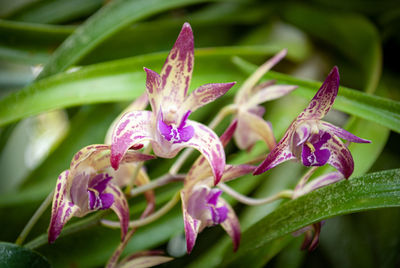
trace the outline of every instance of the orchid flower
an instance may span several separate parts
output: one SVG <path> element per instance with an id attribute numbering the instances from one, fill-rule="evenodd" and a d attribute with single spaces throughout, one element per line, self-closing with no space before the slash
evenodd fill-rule
<path id="1" fill-rule="evenodd" d="M 188 95 L 188 90 L 193 71 L 194 55 L 194 45 L 192 29 L 189 24 L 185 23 L 176 41 L 165 62 L 160 75 L 152 70 L 145 68 L 147 75 L 146 88 L 152 111 L 134 111 L 126 113 L 117 124 L 112 135 L 111 158 L 112 168 L 117 169 L 122 158 L 129 148 L 140 146 L 145 141 L 150 141 L 154 152 L 158 157 L 173 158 L 183 147 L 192 147 L 200 151 L 211 165 L 216 185 L 224 172 L 225 158 L 223 147 L 216 134 L 206 126 L 188 119 L 189 115 L 197 109 L 225 94 L 235 83 L 208 84 L 201 86 Z"/>
<path id="2" fill-rule="evenodd" d="M 256 86 L 256 84 L 266 72 L 267 72 L 275 65 L 286 55 L 287 51 L 288 50 L 284 49 L 262 65 L 246 80 L 236 95 L 234 101 L 234 106 L 237 107 L 237 111 L 236 116 L 238 120 L 238 126 L 234 136 L 237 146 L 241 149 L 250 149 L 257 140 L 265 140 L 271 151 L 276 145 L 276 143 L 271 126 L 268 122 L 263 119 L 265 108 L 259 105 L 259 104 L 282 97 L 297 88 L 297 86 L 285 85 L 275 85 L 275 81 L 267 81 Z"/>
<path id="3" fill-rule="evenodd" d="M 82 217 L 91 212 L 99 210 L 111 209 L 116 213 L 119 218 L 121 226 L 121 235 L 123 239 L 127 233 L 129 222 L 129 210 L 127 202 L 124 195 L 119 188 L 113 181 L 113 177 L 104 171 L 110 167 L 110 146 L 106 145 L 90 145 L 80 150 L 72 159 L 69 170 L 62 172 L 58 178 L 53 200 L 52 208 L 51 219 L 48 231 L 48 239 L 49 243 L 53 243 L 59 235 L 63 227 L 73 216 Z M 126 163 L 138 161 L 145 161 L 153 158 L 153 156 L 139 153 L 130 150 L 125 155 L 121 162 Z"/>
<path id="4" fill-rule="evenodd" d="M 232 207 L 221 197 L 222 191 L 216 188 L 212 188 L 213 184 L 212 173 L 209 167 L 206 163 L 204 157 L 200 156 L 196 161 L 190 170 L 185 180 L 184 187 L 181 193 L 182 206 L 187 248 L 187 252 L 190 253 L 194 246 L 197 236 L 204 228 L 220 224 L 232 239 L 233 241 L 234 250 L 236 251 L 240 242 L 240 225 L 237 217 Z M 230 165 L 226 165 L 224 171 L 221 181 L 228 181 L 254 171 L 254 166 L 248 165 L 240 165 L 234 166 Z M 221 142 L 225 145 L 232 136 L 238 123 L 235 120 L 221 137 Z"/>
<path id="5" fill-rule="evenodd" d="M 338 68 L 335 66 L 330 73 L 308 106 L 292 123 L 277 146 L 272 150 L 260 166 L 254 172 L 255 175 L 260 174 L 272 168 L 281 163 L 291 159 L 298 159 L 306 166 L 322 166 L 327 163 L 337 169 L 347 179 L 352 173 L 354 169 L 354 162 L 351 153 L 345 145 L 340 139 L 341 138 L 351 142 L 362 143 L 370 143 L 370 141 L 360 138 L 342 129 L 327 122 L 321 120 L 328 112 L 333 104 L 338 92 L 339 82 L 339 75 Z"/>

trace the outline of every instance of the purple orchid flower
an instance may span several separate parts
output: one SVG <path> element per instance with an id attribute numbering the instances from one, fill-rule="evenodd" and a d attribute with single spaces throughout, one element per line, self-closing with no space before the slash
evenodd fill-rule
<path id="1" fill-rule="evenodd" d="M 321 166 L 328 164 L 337 169 L 347 179 L 352 173 L 354 169 L 354 162 L 351 153 L 345 145 L 340 139 L 341 138 L 351 142 L 362 143 L 370 143 L 370 141 L 360 138 L 340 128 L 321 120 L 328 112 L 333 104 L 338 92 L 339 82 L 339 75 L 338 68 L 335 66 L 330 73 L 308 106 L 292 123 L 279 143 L 269 154 L 260 166 L 255 170 L 254 174 L 258 175 L 272 168 L 281 163 L 291 159 L 298 159 L 306 166 Z"/>
<path id="2" fill-rule="evenodd" d="M 80 150 L 74 157 L 71 162 L 69 170 L 62 172 L 58 178 L 56 188 L 53 199 L 51 219 L 48 231 L 48 239 L 49 243 L 53 243 L 59 235 L 63 227 L 72 216 L 82 217 L 91 212 L 99 210 L 103 210 L 111 208 L 116 213 L 120 220 L 121 226 L 121 235 L 123 239 L 127 233 L 129 222 L 129 210 L 127 202 L 124 195 L 116 184 L 111 180 L 114 178 L 104 171 L 110 167 L 110 146 L 106 145 L 90 145 Z M 120 162 L 125 163 L 148 160 L 155 158 L 152 156 L 138 153 L 130 150 Z"/>
<path id="3" fill-rule="evenodd" d="M 238 108 L 236 114 L 238 121 L 238 126 L 234 136 L 237 146 L 241 149 L 249 150 L 257 140 L 264 140 L 270 149 L 271 151 L 276 145 L 276 143 L 270 123 L 264 120 L 263 117 L 266 109 L 259 104 L 282 97 L 297 88 L 297 86 L 287 85 L 275 85 L 275 81 L 266 81 L 256 86 L 256 84 L 262 77 L 266 73 L 286 55 L 287 51 L 288 50 L 284 49 L 263 64 L 246 80 L 236 95 L 234 101 L 234 106 Z"/>
<path id="4" fill-rule="evenodd" d="M 222 191 L 216 188 L 212 188 L 213 184 L 212 173 L 209 167 L 206 163 L 204 157 L 199 157 L 190 170 L 185 180 L 184 188 L 181 192 L 181 196 L 184 224 L 187 246 L 187 252 L 190 253 L 194 247 L 197 236 L 204 228 L 217 225 L 221 225 L 232 239 L 235 252 L 240 244 L 240 225 L 237 217 L 232 207 L 221 197 Z M 230 165 L 226 165 L 224 171 L 221 181 L 228 181 L 252 172 L 255 167 L 250 165 L 240 165 L 234 166 Z M 224 146 L 231 138 L 237 125 L 235 120 L 221 137 L 221 141 Z"/>
<path id="5" fill-rule="evenodd" d="M 187 119 L 189 115 L 197 109 L 225 94 L 235 83 L 208 84 L 201 86 L 188 95 L 188 90 L 193 71 L 194 55 L 194 45 L 192 29 L 189 24 L 185 23 L 176 41 L 165 62 L 160 75 L 152 70 L 145 68 L 147 75 L 146 88 L 152 111 L 134 111 L 126 113 L 117 124 L 112 135 L 111 158 L 112 168 L 117 169 L 122 158 L 126 151 L 133 146 L 138 146 L 145 141 L 150 141 L 154 152 L 158 157 L 173 158 L 183 147 L 192 147 L 200 151 L 211 165 L 216 184 L 220 181 L 225 164 L 225 153 L 217 135 L 209 128 L 201 124 Z"/>

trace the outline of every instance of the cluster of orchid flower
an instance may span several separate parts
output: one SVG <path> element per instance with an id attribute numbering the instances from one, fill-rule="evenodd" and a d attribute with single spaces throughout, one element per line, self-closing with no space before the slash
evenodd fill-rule
<path id="1" fill-rule="evenodd" d="M 231 124 L 220 138 L 212 129 L 221 121 L 215 119 L 209 127 L 188 119 L 191 113 L 225 94 L 236 83 L 205 84 L 188 94 L 194 63 L 194 45 L 192 29 L 189 24 L 185 23 L 159 74 L 147 68 L 146 93 L 136 100 L 112 126 L 112 131 L 107 135 L 106 144 L 86 146 L 73 157 L 69 170 L 62 172 L 58 179 L 53 200 L 51 221 L 48 232 L 48 239 L 50 243 L 54 242 L 69 219 L 74 216 L 81 217 L 93 211 L 111 209 L 117 214 L 123 242 L 112 258 L 115 264 L 124 246 L 136 227 L 141 225 L 136 221 L 130 222 L 129 208 L 127 198 L 132 196 L 132 192 L 144 193 L 149 205 L 141 216 L 142 223 L 158 212 L 153 212 L 155 199 L 152 189 L 173 180 L 190 149 L 181 154 L 164 183 L 150 181 L 143 166 L 143 162 L 155 158 L 148 153 L 152 150 L 155 156 L 162 158 L 174 158 L 183 148 L 190 147 L 198 150 L 201 154 L 184 177 L 184 188 L 179 192 L 182 204 L 184 227 L 188 254 L 192 251 L 198 234 L 206 227 L 220 224 L 232 239 L 234 250 L 238 248 L 240 240 L 240 228 L 239 221 L 233 209 L 221 196 L 223 188 L 232 191 L 224 182 L 252 173 L 256 175 L 261 174 L 287 160 L 296 159 L 308 167 L 318 167 L 329 164 L 338 171 L 308 181 L 315 168 L 311 169 L 299 182 L 296 188 L 288 193 L 286 197 L 295 198 L 321 187 L 349 177 L 353 173 L 354 163 L 350 152 L 341 139 L 351 142 L 364 143 L 369 142 L 327 122 L 321 120 L 329 111 L 338 93 L 339 81 L 338 68 L 334 67 L 308 106 L 291 124 L 279 143 L 276 143 L 270 123 L 263 119 L 264 109 L 260 104 L 266 101 L 281 97 L 296 89 L 296 86 L 275 84 L 274 80 L 257 84 L 264 74 L 285 56 L 286 50 L 282 51 L 258 68 L 256 72 L 246 80 L 235 96 L 234 103 L 221 110 L 234 114 Z M 259 140 L 265 141 L 270 150 L 266 158 L 258 167 L 249 164 L 235 165 L 226 164 L 224 147 L 233 137 L 239 149 L 249 150 Z M 318 242 L 318 236 L 321 224 L 313 224 L 314 230 L 314 239 L 310 234 L 310 227 L 303 230 L 307 232 L 305 246 L 314 249 Z M 104 225 L 115 226 L 112 222 L 104 220 Z M 143 110 L 149 102 L 152 111 Z M 127 191 L 122 192 L 122 187 L 126 187 Z M 131 189 L 134 184 L 139 187 Z M 130 226 L 132 231 L 128 232 Z"/>

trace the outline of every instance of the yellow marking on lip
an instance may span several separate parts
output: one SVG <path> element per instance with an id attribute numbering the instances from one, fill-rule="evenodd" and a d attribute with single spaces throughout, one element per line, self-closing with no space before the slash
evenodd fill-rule
<path id="1" fill-rule="evenodd" d="M 312 154 L 313 153 L 315 152 L 315 147 L 308 141 L 307 140 L 305 144 L 310 148 Z"/>

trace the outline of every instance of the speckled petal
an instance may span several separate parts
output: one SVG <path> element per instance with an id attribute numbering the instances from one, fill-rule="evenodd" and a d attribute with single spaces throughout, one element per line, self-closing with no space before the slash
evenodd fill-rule
<path id="1" fill-rule="evenodd" d="M 291 136 L 293 131 L 292 132 L 292 127 L 289 127 L 289 128 L 285 134 L 285 135 L 275 148 L 268 154 L 266 158 L 256 169 L 253 174 L 258 175 L 284 162 L 296 158 L 290 150 L 290 146 L 289 145 Z"/>
<path id="2" fill-rule="evenodd" d="M 321 121 L 320 125 L 322 129 L 335 135 L 341 138 L 351 142 L 360 143 L 371 143 L 371 141 L 360 138 L 349 132 L 343 129 L 326 122 Z"/>
<path id="3" fill-rule="evenodd" d="M 148 99 L 147 92 L 145 92 L 135 100 L 116 117 L 113 122 L 110 126 L 107 132 L 105 139 L 105 144 L 110 145 L 112 141 L 112 134 L 113 132 L 115 127 L 124 114 L 129 112 L 141 110 L 144 110 L 148 104 Z"/>
<path id="4" fill-rule="evenodd" d="M 156 72 L 150 69 L 144 68 L 145 71 L 147 75 L 146 80 L 146 86 L 147 94 L 153 113 L 156 114 L 158 113 L 162 96 L 161 79 L 160 75 Z"/>
<path id="5" fill-rule="evenodd" d="M 288 94 L 297 88 L 297 86 L 287 85 L 273 85 L 262 89 L 257 92 L 257 93 L 253 94 L 245 104 L 246 106 L 251 107 L 255 106 L 264 102 L 276 99 Z"/>
<path id="6" fill-rule="evenodd" d="M 338 68 L 335 66 L 331 71 L 319 90 L 313 98 L 308 106 L 298 117 L 298 119 L 321 119 L 328 113 L 332 106 L 337 95 L 339 86 L 339 75 Z"/>
<path id="7" fill-rule="evenodd" d="M 184 228 L 186 239 L 187 248 L 187 252 L 190 253 L 194 247 L 199 230 L 200 222 L 192 217 L 187 211 L 185 195 L 184 191 L 181 191 L 182 209 L 183 212 Z"/>
<path id="8" fill-rule="evenodd" d="M 308 183 L 303 187 L 298 189 L 296 188 L 293 195 L 293 199 L 294 199 L 302 195 L 306 194 L 310 192 L 328 185 L 339 181 L 345 178 L 342 176 L 344 175 L 339 172 L 330 172 L 332 173 L 325 174 L 316 178 Z"/>
<path id="9" fill-rule="evenodd" d="M 165 62 L 160 75 L 161 77 L 161 87 L 163 90 L 162 95 L 163 97 L 162 102 L 162 106 L 166 108 L 171 105 L 175 105 L 177 106 L 181 105 L 187 93 L 190 83 L 192 75 L 194 62 L 194 43 L 192 30 L 189 24 L 185 22 L 178 37 Z"/>
<path id="10" fill-rule="evenodd" d="M 329 164 L 335 168 L 340 172 L 343 174 L 346 179 L 350 177 L 353 172 L 354 168 L 354 162 L 351 154 L 349 150 L 348 149 L 338 137 L 334 136 L 332 136 L 332 138 L 328 141 L 324 147 L 329 150 L 330 150 L 331 154 L 327 164 Z"/>
<path id="11" fill-rule="evenodd" d="M 67 187 L 69 171 L 67 170 L 62 172 L 58 178 L 56 187 L 53 199 L 52 207 L 50 224 L 48 230 L 48 242 L 53 243 L 57 238 L 60 234 L 63 227 L 70 218 L 78 211 L 79 211 L 79 207 L 72 203 L 69 197 L 68 187 Z"/>
<path id="12" fill-rule="evenodd" d="M 255 170 L 256 167 L 252 165 L 243 164 L 241 165 L 226 165 L 225 168 L 223 175 L 221 179 L 222 182 L 226 182 L 251 173 Z"/>
<path id="13" fill-rule="evenodd" d="M 187 142 L 178 144 L 183 147 L 192 147 L 198 150 L 205 158 L 209 163 L 211 167 L 214 176 L 214 180 L 215 186 L 219 182 L 222 176 L 225 166 L 225 154 L 222 143 L 216 134 L 210 129 L 204 125 L 193 121 L 187 120 L 188 125 L 192 126 L 194 130 L 194 136 Z"/>
<path id="14" fill-rule="evenodd" d="M 125 114 L 118 123 L 116 127 L 112 136 L 111 155 L 111 164 L 114 169 L 118 169 L 119 164 L 127 151 L 131 146 L 140 144 L 144 141 L 153 139 L 152 134 L 152 129 L 151 125 L 152 121 L 152 113 L 148 111 L 136 111 Z"/>
<path id="15" fill-rule="evenodd" d="M 248 149 L 253 146 L 256 141 L 261 140 L 265 141 L 270 149 L 271 151 L 276 145 L 276 141 L 271 127 L 269 123 L 262 118 L 252 113 L 245 111 L 239 111 L 238 116 L 238 125 L 237 129 L 235 133 L 235 140 L 237 144 L 240 149 Z"/>
<path id="16" fill-rule="evenodd" d="M 112 194 L 114 197 L 114 201 L 112 205 L 111 204 L 111 209 L 116 213 L 120 221 L 121 229 L 121 239 L 122 241 L 125 237 L 127 233 L 129 225 L 129 209 L 127 201 L 124 194 L 122 192 L 119 187 L 118 187 L 112 183 L 108 183 L 106 190 L 105 188 L 105 193 Z"/>
<path id="17" fill-rule="evenodd" d="M 233 249 L 235 252 L 238 248 L 240 243 L 241 234 L 239 221 L 232 207 L 224 199 L 220 198 L 220 202 L 222 202 L 224 206 L 228 209 L 228 212 L 227 219 L 221 223 L 221 225 L 231 238 L 233 242 Z"/>
<path id="18" fill-rule="evenodd" d="M 186 111 L 190 110 L 193 112 L 199 108 L 211 102 L 224 95 L 229 89 L 235 85 L 235 81 L 231 83 L 226 83 L 206 84 L 201 86 L 192 92 L 187 97 L 183 103 L 181 110 L 185 112 Z"/>

